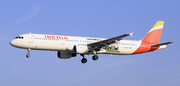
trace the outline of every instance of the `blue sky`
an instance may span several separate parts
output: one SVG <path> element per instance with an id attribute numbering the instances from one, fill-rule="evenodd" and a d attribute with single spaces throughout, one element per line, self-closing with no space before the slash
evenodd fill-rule
<path id="1" fill-rule="evenodd" d="M 93 86 L 140 86 L 180 86 L 180 61 L 179 48 L 180 16 L 180 0 L 175 0 L 171 1 L 167 0 L 140 0 L 136 1 L 132 0 L 89 0 L 91 1 L 83 0 L 42 0 L 30 0 L 26 1 L 18 0 L 14 1 L 10 0 L 3 0 L 0 4 L 0 30 L 0 41 L 1 46 L 0 55 L 0 86 Z M 100 58 L 96 61 L 91 60 L 92 55 L 85 55 L 88 61 L 85 65 L 80 62 L 82 58 L 81 56 L 74 57 L 66 60 L 57 58 L 57 52 L 53 51 L 39 51 L 35 50 L 31 51 L 31 56 L 28 60 L 25 56 L 27 54 L 27 50 L 15 48 L 9 45 L 9 41 L 21 34 L 32 32 L 33 33 L 52 34 L 61 35 L 82 36 L 93 37 L 110 38 L 127 33 L 134 32 L 133 36 L 124 38 L 130 40 L 141 40 L 151 28 L 158 20 L 166 21 L 165 23 L 161 39 L 161 43 L 171 41 L 175 43 L 168 45 L 167 49 L 157 51 L 143 54 L 133 55 L 99 55 Z"/>

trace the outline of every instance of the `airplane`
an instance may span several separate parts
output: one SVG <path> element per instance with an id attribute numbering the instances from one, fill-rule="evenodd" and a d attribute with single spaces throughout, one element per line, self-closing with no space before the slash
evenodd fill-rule
<path id="1" fill-rule="evenodd" d="M 83 57 L 81 61 L 82 63 L 86 63 L 88 61 L 87 60 L 84 55 L 94 54 L 92 58 L 93 60 L 97 60 L 99 58 L 97 54 L 105 54 L 126 55 L 130 55 L 144 53 L 158 50 L 162 49 L 167 48 L 167 44 L 174 43 L 172 42 L 159 43 L 160 41 L 162 31 L 164 23 L 164 21 L 157 21 L 156 23 L 150 30 L 143 39 L 139 40 L 140 41 L 128 40 L 123 40 L 122 38 L 129 36 L 132 36 L 133 33 L 126 34 L 112 38 L 108 39 L 104 38 L 82 37 L 74 36 L 54 35 L 40 34 L 33 34 L 31 33 L 27 34 L 23 34 L 18 36 L 14 39 L 10 41 L 10 45 L 14 47 L 25 49 L 27 49 L 28 53 L 26 56 L 28 59 L 30 56 L 30 51 L 33 50 L 42 50 L 53 51 L 57 51 L 57 56 L 62 59 L 67 59 L 72 57 L 76 57 L 77 54 L 79 54 Z"/>

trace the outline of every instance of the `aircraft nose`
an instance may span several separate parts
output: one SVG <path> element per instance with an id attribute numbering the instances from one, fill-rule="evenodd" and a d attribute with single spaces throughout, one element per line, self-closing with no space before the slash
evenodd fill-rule
<path id="1" fill-rule="evenodd" d="M 11 46 L 15 46 L 16 43 L 15 40 L 11 40 L 10 43 Z"/>

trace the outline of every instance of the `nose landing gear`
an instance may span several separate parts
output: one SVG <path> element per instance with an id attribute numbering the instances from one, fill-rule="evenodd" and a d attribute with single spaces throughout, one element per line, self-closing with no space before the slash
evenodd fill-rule
<path id="1" fill-rule="evenodd" d="M 28 54 L 25 56 L 28 58 L 31 56 Z"/>
<path id="2" fill-rule="evenodd" d="M 30 53 L 31 49 L 27 49 L 28 53 L 26 56 L 28 59 L 30 57 Z"/>

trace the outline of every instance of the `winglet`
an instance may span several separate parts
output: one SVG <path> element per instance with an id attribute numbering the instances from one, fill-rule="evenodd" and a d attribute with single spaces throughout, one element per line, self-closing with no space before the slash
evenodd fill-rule
<path id="1" fill-rule="evenodd" d="M 133 32 L 129 34 L 129 35 L 133 36 Z"/>

